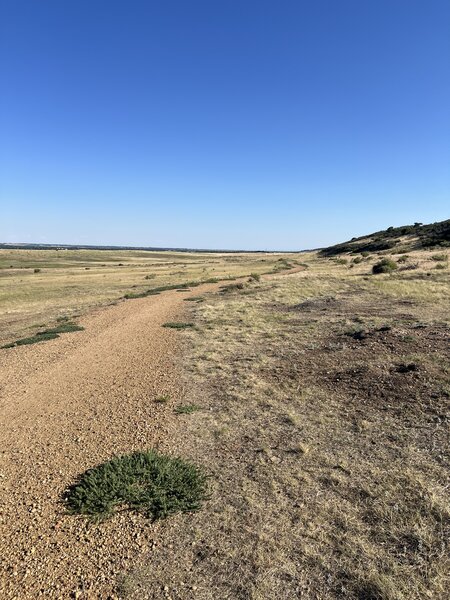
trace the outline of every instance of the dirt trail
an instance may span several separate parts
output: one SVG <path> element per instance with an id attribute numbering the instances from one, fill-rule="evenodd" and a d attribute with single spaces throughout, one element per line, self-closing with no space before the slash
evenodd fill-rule
<path id="1" fill-rule="evenodd" d="M 0 536 L 2 543 L 0 558 L 0 598 L 23 600 L 40 597 L 93 599 L 113 597 L 119 573 L 125 573 L 137 558 L 152 548 L 158 527 L 149 527 L 143 517 L 124 513 L 98 526 L 87 523 L 86 519 L 65 515 L 60 496 L 81 472 L 117 454 L 156 446 L 174 439 L 173 450 L 176 454 L 176 419 L 172 408 L 185 396 L 179 364 L 183 339 L 183 332 L 161 327 L 164 322 L 181 319 L 189 309 L 183 299 L 217 289 L 220 285 L 208 284 L 184 293 L 174 291 L 97 309 L 78 320 L 85 331 L 67 334 L 45 343 L 2 350 L 0 358 L 0 434 L 1 444 L 0 467 Z M 270 279 L 298 272 L 304 267 L 297 267 L 281 274 L 264 276 Z M 159 405 L 154 399 L 166 394 L 171 400 Z"/>
<path id="2" fill-rule="evenodd" d="M 164 322 L 182 318 L 188 304 L 182 301 L 194 292 L 185 293 L 171 292 L 156 296 L 124 302 L 98 310 L 80 319 L 85 331 L 68 334 L 49 342 L 1 351 L 0 390 L 0 435 L 2 442 L 0 469 L 1 493 L 0 535 L 2 540 L 0 583 L 0 598 L 22 600 L 44 596 L 52 598 L 109 598 L 119 572 L 125 572 L 131 559 L 151 546 L 152 528 L 136 526 L 139 516 L 121 515 L 111 523 L 88 527 L 84 519 L 66 516 L 60 501 L 61 493 L 84 470 L 119 453 L 156 446 L 161 438 L 171 436 L 174 430 L 173 406 L 183 395 L 176 365 L 183 337 L 182 332 L 160 327 Z M 163 393 L 172 399 L 166 404 L 155 404 L 155 398 Z M 196 295 L 215 287 L 203 286 L 194 290 Z"/>

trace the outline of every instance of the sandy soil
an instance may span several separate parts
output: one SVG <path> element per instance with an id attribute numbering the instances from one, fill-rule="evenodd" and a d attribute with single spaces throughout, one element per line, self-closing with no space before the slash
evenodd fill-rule
<path id="1" fill-rule="evenodd" d="M 0 400 L 0 435 L 2 442 L 0 473 L 2 488 L 1 493 L 0 535 L 2 540 L 0 583 L 0 598 L 22 600 L 44 596 L 50 598 L 114 598 L 113 590 L 119 573 L 127 571 L 130 561 L 151 548 L 153 527 L 140 527 L 141 517 L 124 513 L 100 526 L 90 525 L 83 519 L 65 514 L 61 498 L 64 491 L 84 470 L 118 453 L 157 446 L 162 437 L 170 439 L 175 427 L 173 407 L 184 394 L 175 363 L 183 340 L 183 332 L 160 327 L 165 321 L 182 319 L 190 304 L 182 301 L 190 295 L 198 295 L 213 286 L 203 286 L 187 293 L 172 292 L 147 298 L 129 301 L 95 311 L 79 320 L 86 331 L 68 334 L 49 342 L 1 351 Z M 163 394 L 171 397 L 167 404 L 155 404 L 155 398 Z"/>

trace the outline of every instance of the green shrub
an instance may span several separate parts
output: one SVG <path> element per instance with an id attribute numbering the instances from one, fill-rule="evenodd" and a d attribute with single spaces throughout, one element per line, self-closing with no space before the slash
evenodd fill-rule
<path id="1" fill-rule="evenodd" d="M 42 271 L 41 270 L 40 268 L 35 268 L 34 271 L 34 273 L 38 273 Z"/>
<path id="2" fill-rule="evenodd" d="M 409 257 L 408 255 L 403 255 L 399 257 L 397 262 L 400 263 L 404 263 L 408 261 Z"/>
<path id="3" fill-rule="evenodd" d="M 260 274 L 255 273 L 251 273 L 249 277 L 249 281 L 254 281 L 259 282 L 260 280 Z"/>
<path id="4" fill-rule="evenodd" d="M 198 510 L 207 496 L 207 477 L 200 468 L 179 458 L 174 458 L 160 454 L 153 450 L 148 450 L 118 457 L 86 471 L 68 491 L 66 497 L 68 511 L 73 514 L 81 514 L 97 519 L 103 519 L 113 514 L 118 507 L 141 512 L 153 519 L 164 518 L 173 513 Z"/>
<path id="5" fill-rule="evenodd" d="M 448 260 L 448 256 L 445 254 L 434 254 L 436 255 L 432 255 L 431 258 L 434 261 L 439 262 L 443 262 Z"/>
<path id="6" fill-rule="evenodd" d="M 180 322 L 168 322 L 161 325 L 166 328 L 183 329 L 187 328 L 194 327 L 194 323 Z"/>
<path id="7" fill-rule="evenodd" d="M 348 263 L 348 260 L 343 258 L 339 258 L 335 261 L 337 264 L 344 265 Z"/>
<path id="8" fill-rule="evenodd" d="M 447 265 L 441 262 L 442 263 L 438 263 L 435 267 L 435 269 L 442 270 L 442 269 L 446 269 L 447 267 Z"/>
<path id="9" fill-rule="evenodd" d="M 355 257 L 352 261 L 352 263 L 356 264 L 360 264 L 363 260 L 363 258 L 361 257 Z"/>
<path id="10" fill-rule="evenodd" d="M 375 274 L 388 273 L 398 268 L 397 263 L 396 263 L 390 259 L 386 258 L 385 258 L 373 265 L 372 269 L 372 273 Z"/>

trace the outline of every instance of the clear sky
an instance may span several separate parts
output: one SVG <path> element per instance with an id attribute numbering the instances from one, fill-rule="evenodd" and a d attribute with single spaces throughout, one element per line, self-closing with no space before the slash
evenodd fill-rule
<path id="1" fill-rule="evenodd" d="M 0 241 L 261 249 L 301 249 L 329 244 L 393 225 L 442 220 L 450 217 L 450 0 L 163 0 L 0 0 L 0 104 Z"/>

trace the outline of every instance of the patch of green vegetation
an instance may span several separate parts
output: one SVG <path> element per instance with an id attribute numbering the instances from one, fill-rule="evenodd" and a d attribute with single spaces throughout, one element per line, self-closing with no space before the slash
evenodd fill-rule
<path id="1" fill-rule="evenodd" d="M 33 272 L 36 273 L 42 272 L 41 271 L 41 269 L 39 268 L 35 268 Z"/>
<path id="2" fill-rule="evenodd" d="M 181 329 L 189 328 L 194 327 L 194 323 L 184 322 L 168 322 L 161 325 L 166 328 Z"/>
<path id="3" fill-rule="evenodd" d="M 179 458 L 173 458 L 148 449 L 148 451 L 119 456 L 87 471 L 79 478 L 78 482 L 69 489 L 66 496 L 66 505 L 70 513 L 85 515 L 98 520 L 103 519 L 113 514 L 120 507 L 140 512 L 153 519 L 164 518 L 173 513 L 198 510 L 207 496 L 207 478 L 202 469 Z"/>
<path id="4" fill-rule="evenodd" d="M 336 264 L 344 265 L 348 263 L 348 260 L 343 258 L 339 258 L 335 260 Z"/>
<path id="5" fill-rule="evenodd" d="M 385 258 L 373 265 L 372 269 L 372 273 L 375 274 L 389 273 L 398 268 L 398 265 L 392 259 Z"/>
<path id="6" fill-rule="evenodd" d="M 259 282 L 261 277 L 260 274 L 256 273 L 251 273 L 249 277 L 249 280 L 252 281 Z"/>
<path id="7" fill-rule="evenodd" d="M 200 408 L 199 406 L 194 404 L 189 404 L 187 405 L 180 405 L 175 408 L 174 411 L 177 414 L 191 414 L 201 409 Z"/>
<path id="8" fill-rule="evenodd" d="M 156 295 L 160 292 L 153 291 L 155 292 L 151 292 L 148 290 L 141 292 L 131 292 L 124 295 L 124 299 L 134 299 L 146 297 L 150 295 Z"/>
<path id="9" fill-rule="evenodd" d="M 28 345 L 58 338 L 60 333 L 66 333 L 85 330 L 84 328 L 72 322 L 65 321 L 56 327 L 39 332 L 32 336 L 20 339 L 2 346 L 0 348 L 5 349 L 24 345 Z"/>
<path id="10" fill-rule="evenodd" d="M 237 283 L 234 283 L 226 285 L 220 287 L 220 292 L 223 293 L 227 293 L 244 289 L 245 285 L 241 282 Z"/>
<path id="11" fill-rule="evenodd" d="M 48 333 L 43 333 L 37 335 L 25 338 L 20 339 L 10 343 L 1 346 L 1 349 L 13 348 L 13 347 L 25 345 L 30 345 L 36 343 L 43 342 L 49 340 L 58 338 L 59 336 L 58 334 Z"/>
<path id="12" fill-rule="evenodd" d="M 156 276 L 155 274 L 149 274 L 145 276 L 146 281 L 147 280 L 151 280 L 157 277 Z"/>
<path id="13" fill-rule="evenodd" d="M 406 263 L 408 261 L 409 257 L 409 256 L 405 254 L 401 256 L 400 256 L 397 261 L 399 263 Z"/>
<path id="14" fill-rule="evenodd" d="M 204 301 L 205 299 L 204 297 L 200 296 L 193 296 L 191 297 L 183 299 L 186 301 L 199 303 Z"/>
<path id="15" fill-rule="evenodd" d="M 441 263 L 436 264 L 435 269 L 442 270 L 442 269 L 446 269 L 447 267 L 448 266 L 444 263 L 440 262 Z"/>
<path id="16" fill-rule="evenodd" d="M 280 258 L 275 265 L 273 269 L 274 270 L 269 271 L 268 274 L 276 274 L 281 271 L 286 270 L 292 269 L 294 266 L 294 264 L 285 258 Z"/>
<path id="17" fill-rule="evenodd" d="M 72 322 L 64 322 L 54 328 L 49 329 L 37 334 L 38 336 L 49 334 L 57 334 L 66 333 L 85 330 L 84 327 Z"/>
<path id="18" fill-rule="evenodd" d="M 443 262 L 448 260 L 448 256 L 445 254 L 435 254 L 431 256 L 431 258 L 432 260 L 438 262 Z"/>

